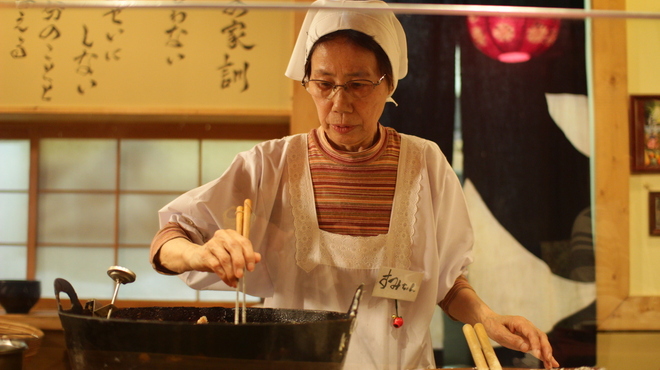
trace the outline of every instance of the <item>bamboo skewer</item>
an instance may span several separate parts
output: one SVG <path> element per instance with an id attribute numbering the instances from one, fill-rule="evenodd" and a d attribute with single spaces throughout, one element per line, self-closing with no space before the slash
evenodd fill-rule
<path id="1" fill-rule="evenodd" d="M 462 329 L 467 342 L 475 364 L 477 370 L 489 370 L 489 368 L 483 353 L 480 342 L 477 336 L 475 329 L 469 324 L 465 324 Z"/>
<path id="2" fill-rule="evenodd" d="M 485 328 L 482 323 L 478 323 L 474 325 L 474 329 L 481 345 L 481 348 L 488 363 L 490 370 L 502 370 L 502 367 L 497 357 L 491 344 L 487 334 Z"/>
<path id="3" fill-rule="evenodd" d="M 245 199 L 243 209 L 243 223 L 242 234 L 244 237 L 249 239 L 252 208 L 251 199 Z M 242 323 L 247 323 L 246 314 L 246 305 L 245 282 L 245 276 L 247 273 L 247 268 L 244 268 L 244 275 L 241 280 L 241 288 L 243 300 L 242 305 Z"/>
<path id="4" fill-rule="evenodd" d="M 250 199 L 246 199 L 243 206 L 238 206 L 236 209 L 236 232 L 249 239 L 252 204 Z M 236 286 L 236 291 L 235 314 L 234 323 L 239 325 L 239 316 L 241 323 L 247 323 L 246 314 L 246 306 L 245 283 L 245 275 L 248 269 L 244 269 L 244 277 L 238 280 Z M 239 298 L 242 293 L 242 305 L 239 309 Z"/>

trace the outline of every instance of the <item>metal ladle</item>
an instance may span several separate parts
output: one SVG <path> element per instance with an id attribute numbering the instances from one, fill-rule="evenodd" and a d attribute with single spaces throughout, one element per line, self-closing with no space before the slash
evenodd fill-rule
<path id="1" fill-rule="evenodd" d="M 136 274 L 130 270 L 124 267 L 118 266 L 111 266 L 107 272 L 108 276 L 112 278 L 115 282 L 115 287 L 114 292 L 109 308 L 107 316 L 108 320 L 110 318 L 118 292 L 119 288 L 121 284 L 126 284 L 134 282 L 136 279 Z"/>

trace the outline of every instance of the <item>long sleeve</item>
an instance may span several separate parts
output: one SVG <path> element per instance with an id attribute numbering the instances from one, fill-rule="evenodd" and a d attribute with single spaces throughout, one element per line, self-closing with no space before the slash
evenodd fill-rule
<path id="1" fill-rule="evenodd" d="M 443 300 L 438 304 L 441 308 L 452 320 L 456 321 L 456 319 L 450 315 L 448 310 L 457 293 L 463 289 L 467 289 L 474 290 L 464 275 L 460 275 L 456 280 L 454 284 Z"/>
<path id="2" fill-rule="evenodd" d="M 185 229 L 181 227 L 179 223 L 173 222 L 168 222 L 164 227 L 160 229 L 153 239 L 150 248 L 150 261 L 154 269 L 161 274 L 172 275 L 176 275 L 178 274 L 164 267 L 160 264 L 159 255 L 160 249 L 166 242 L 176 238 L 183 238 L 192 242 L 192 237 L 187 233 Z"/>

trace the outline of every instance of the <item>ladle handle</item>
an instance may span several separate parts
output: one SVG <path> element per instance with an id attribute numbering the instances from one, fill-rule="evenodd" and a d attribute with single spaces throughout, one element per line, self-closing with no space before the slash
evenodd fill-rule
<path id="1" fill-rule="evenodd" d="M 58 307 L 58 312 L 64 312 L 76 314 L 83 314 L 83 307 L 80 302 L 74 288 L 67 280 L 60 278 L 55 278 L 54 285 L 55 295 Z M 60 293 L 63 292 L 68 295 L 72 305 L 71 309 L 67 310 L 63 310 L 60 298 Z"/>
<path id="2" fill-rule="evenodd" d="M 118 280 L 117 279 L 115 286 L 114 292 L 113 295 L 109 308 L 107 315 L 107 319 L 109 319 L 111 317 L 113 306 L 114 308 L 114 303 L 115 303 L 118 292 L 121 282 Z"/>

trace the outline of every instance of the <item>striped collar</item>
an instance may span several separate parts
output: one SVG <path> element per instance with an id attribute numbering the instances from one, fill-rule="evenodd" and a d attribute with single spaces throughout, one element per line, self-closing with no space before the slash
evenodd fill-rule
<path id="1" fill-rule="evenodd" d="M 367 162 L 379 157 L 384 149 L 385 149 L 388 138 L 388 131 L 380 124 L 378 125 L 379 135 L 379 139 L 375 144 L 365 150 L 358 152 L 341 151 L 333 148 L 323 130 L 321 127 L 312 130 L 310 135 L 317 144 L 322 153 L 326 156 L 336 161 L 346 163 L 362 163 Z"/>

